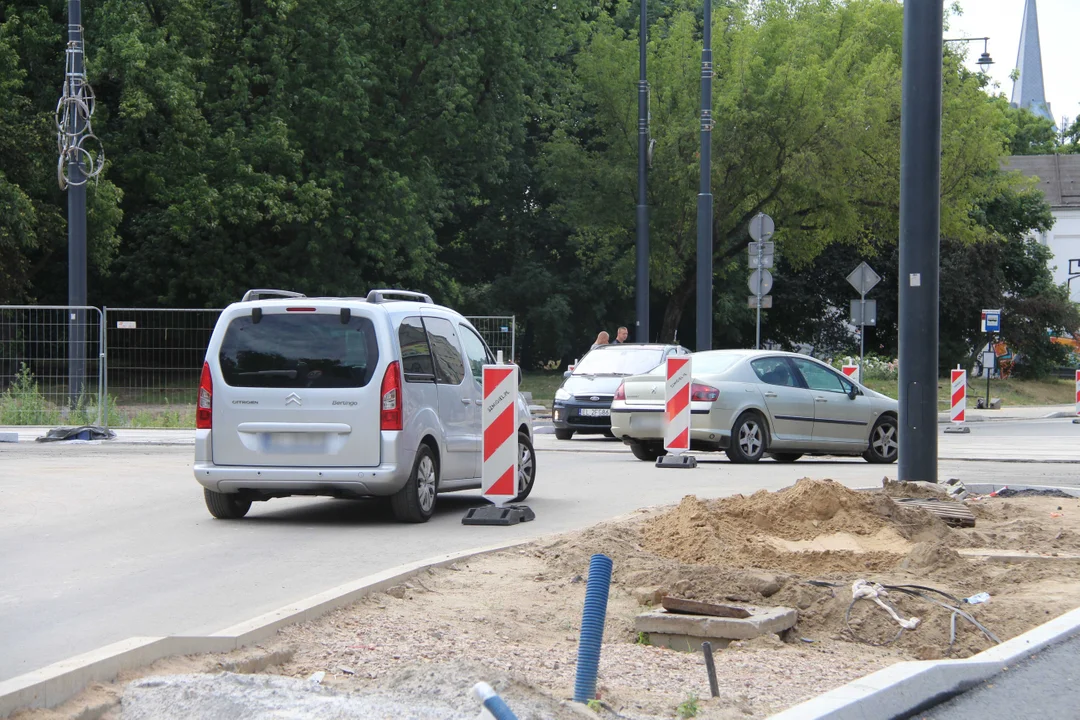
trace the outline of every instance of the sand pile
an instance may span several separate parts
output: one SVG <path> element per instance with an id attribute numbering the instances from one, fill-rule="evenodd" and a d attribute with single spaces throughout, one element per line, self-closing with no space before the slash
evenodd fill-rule
<path id="1" fill-rule="evenodd" d="M 672 510 L 643 524 L 643 547 L 650 552 L 689 564 L 768 568 L 802 574 L 892 569 L 918 542 L 945 542 L 951 545 L 968 544 L 937 518 L 921 510 L 901 507 L 883 494 L 854 491 L 829 480 L 802 479 L 789 488 L 773 493 L 762 491 L 748 497 L 740 495 L 707 502 L 690 495 Z"/>

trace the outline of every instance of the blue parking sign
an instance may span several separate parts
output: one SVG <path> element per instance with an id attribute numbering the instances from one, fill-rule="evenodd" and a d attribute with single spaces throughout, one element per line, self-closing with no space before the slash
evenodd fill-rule
<path id="1" fill-rule="evenodd" d="M 1000 322 L 1001 310 L 988 310 L 984 309 L 982 312 L 981 326 L 982 332 L 1000 332 Z"/>

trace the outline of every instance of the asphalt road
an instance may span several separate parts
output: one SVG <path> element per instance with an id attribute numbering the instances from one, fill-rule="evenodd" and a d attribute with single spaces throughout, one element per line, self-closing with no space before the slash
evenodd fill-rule
<path id="1" fill-rule="evenodd" d="M 627 448 L 611 440 L 577 438 L 566 443 L 544 434 L 537 437 L 538 480 L 529 504 L 537 514 L 535 522 L 508 528 L 464 526 L 459 522 L 466 509 L 482 502 L 475 493 L 441 496 L 435 518 L 425 525 L 398 525 L 378 502 L 302 498 L 275 500 L 254 506 L 247 519 L 236 522 L 215 521 L 208 515 L 190 469 L 191 445 L 0 445 L 0 646 L 0 681 L 131 636 L 213 632 L 371 573 L 438 554 L 576 529 L 648 506 L 671 503 L 690 493 L 706 498 L 785 487 L 800 477 L 829 477 L 854 487 L 877 485 L 885 475 L 895 478 L 896 466 L 872 466 L 858 459 L 801 461 L 787 466 L 769 461 L 753 466 L 732 465 L 721 455 L 705 456 L 697 470 L 662 470 L 634 459 Z M 1044 457 L 1023 465 L 1023 482 L 1080 485 L 1080 464 L 1065 461 L 1077 456 L 1079 427 L 1066 421 L 1049 422 L 1041 435 L 1001 432 L 994 435 L 942 436 L 942 458 L 985 447 L 1017 459 L 1027 453 Z M 940 461 L 940 478 L 1004 482 L 1020 480 L 1017 463 L 959 459 Z"/>
<path id="2" fill-rule="evenodd" d="M 1026 718 L 1076 718 L 1080 713 L 1080 637 L 1074 637 L 1058 645 L 1053 646 L 1010 668 L 984 683 L 943 704 L 917 715 L 920 720 L 1020 720 Z"/>

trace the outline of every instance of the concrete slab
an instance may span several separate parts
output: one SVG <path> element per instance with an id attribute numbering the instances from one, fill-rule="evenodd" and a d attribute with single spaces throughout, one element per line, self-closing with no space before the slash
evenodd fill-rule
<path id="1" fill-rule="evenodd" d="M 0 442 L 5 443 L 19 443 L 19 436 L 18 432 L 0 432 Z"/>
<path id="2" fill-rule="evenodd" d="M 672 613 L 661 609 L 651 610 L 638 615 L 635 620 L 635 630 L 649 634 L 651 644 L 685 650 L 700 650 L 701 642 L 708 641 L 724 648 L 730 641 L 750 639 L 769 634 L 776 634 L 795 626 L 797 619 L 797 610 L 784 607 L 762 607 L 740 605 L 752 614 L 746 619 Z"/>

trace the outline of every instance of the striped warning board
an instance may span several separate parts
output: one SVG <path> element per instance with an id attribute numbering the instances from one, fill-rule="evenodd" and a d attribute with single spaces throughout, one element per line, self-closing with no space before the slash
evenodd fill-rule
<path id="1" fill-rule="evenodd" d="M 511 365 L 485 365 L 483 369 L 482 442 L 482 495 L 499 504 L 510 500 L 517 495 L 517 474 L 518 448 L 516 440 L 518 383 L 516 367 Z"/>
<path id="2" fill-rule="evenodd" d="M 951 423 L 965 423 L 966 399 L 966 389 L 967 385 L 966 370 L 955 369 L 951 371 Z"/>
<path id="3" fill-rule="evenodd" d="M 1077 415 L 1080 416 L 1080 369 L 1075 371 L 1076 412 Z"/>
<path id="4" fill-rule="evenodd" d="M 667 379 L 665 387 L 666 414 L 664 436 L 664 448 L 673 453 L 685 452 L 689 450 L 690 439 L 689 435 L 691 418 L 690 409 L 691 385 L 691 357 L 668 357 L 666 362 Z"/>
<path id="5" fill-rule="evenodd" d="M 860 374 L 858 365 L 843 365 L 842 370 L 843 374 L 856 382 L 861 382 Z"/>

